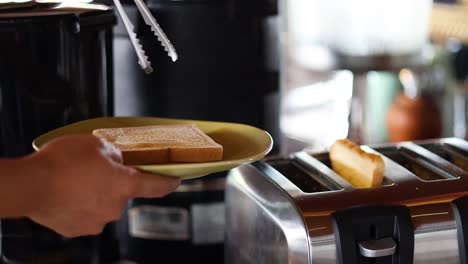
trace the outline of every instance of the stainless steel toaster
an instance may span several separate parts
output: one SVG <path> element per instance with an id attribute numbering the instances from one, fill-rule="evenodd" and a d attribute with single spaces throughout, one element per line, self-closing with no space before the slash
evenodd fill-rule
<path id="1" fill-rule="evenodd" d="M 286 157 L 271 158 L 234 169 L 229 173 L 226 190 L 226 218 L 225 263 L 314 263 L 338 263 L 343 264 L 366 263 L 467 263 L 468 241 L 468 142 L 457 138 L 446 138 L 428 141 L 408 142 L 375 146 L 361 146 L 364 150 L 381 154 L 385 163 L 384 183 L 381 187 L 360 189 L 354 188 L 331 169 L 328 153 L 317 153 L 299 152 Z"/>

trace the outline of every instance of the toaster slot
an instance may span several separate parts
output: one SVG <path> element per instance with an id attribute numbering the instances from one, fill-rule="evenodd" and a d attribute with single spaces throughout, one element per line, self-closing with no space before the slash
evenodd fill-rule
<path id="1" fill-rule="evenodd" d="M 320 174 L 309 169 L 305 169 L 302 165 L 294 161 L 286 160 L 278 160 L 274 161 L 268 161 L 269 165 L 271 166 L 279 172 L 293 183 L 300 189 L 305 193 L 313 193 L 330 191 L 339 189 L 339 186 L 330 183 L 325 180 Z"/>
<path id="2" fill-rule="evenodd" d="M 329 157 L 329 153 L 319 153 L 317 154 L 312 154 L 312 156 L 328 167 L 333 170 L 332 168 L 331 161 Z M 394 183 L 384 175 L 382 186 L 392 186 Z"/>
<path id="3" fill-rule="evenodd" d="M 434 153 L 452 163 L 467 172 L 468 172 L 468 153 L 467 153 L 463 150 L 457 148 L 453 146 L 446 144 L 420 144 L 420 146 Z"/>
<path id="4" fill-rule="evenodd" d="M 440 180 L 453 179 L 458 177 L 452 175 L 426 160 L 426 159 L 411 151 L 404 148 L 390 147 L 377 149 L 375 150 L 402 166 L 406 168 L 422 180 L 427 181 L 436 181 Z"/>
<path id="5" fill-rule="evenodd" d="M 450 144 L 444 144 L 444 146 L 448 148 L 450 150 L 457 153 L 462 156 L 466 158 L 468 158 L 468 150 L 466 149 L 459 148 Z"/>

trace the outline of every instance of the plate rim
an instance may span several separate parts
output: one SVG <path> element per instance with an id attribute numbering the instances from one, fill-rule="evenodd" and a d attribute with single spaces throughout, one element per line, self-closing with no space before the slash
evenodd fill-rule
<path id="1" fill-rule="evenodd" d="M 246 124 L 234 122 L 214 121 L 190 119 L 182 119 L 158 117 L 142 116 L 117 116 L 113 117 L 99 117 L 82 120 L 51 130 L 35 138 L 32 142 L 32 146 L 35 151 L 39 151 L 47 142 L 40 146 L 38 146 L 37 142 L 48 135 L 69 126 L 77 126 L 81 123 L 86 123 L 96 121 L 113 119 L 117 120 L 134 119 L 151 119 L 171 121 L 184 122 L 213 123 L 241 126 L 252 128 L 261 132 L 268 137 L 268 146 L 260 152 L 252 156 L 249 156 L 245 158 L 231 160 L 196 163 L 180 163 L 158 164 L 150 164 L 130 165 L 132 167 L 144 170 L 167 170 L 174 169 L 201 168 L 223 166 L 240 165 L 257 161 L 264 157 L 273 149 L 274 143 L 273 139 L 269 132 L 260 128 Z"/>

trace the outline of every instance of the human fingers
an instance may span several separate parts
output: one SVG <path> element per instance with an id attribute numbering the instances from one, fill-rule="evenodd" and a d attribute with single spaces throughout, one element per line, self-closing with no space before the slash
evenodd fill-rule
<path id="1" fill-rule="evenodd" d="M 162 197 L 176 190 L 176 188 L 181 184 L 181 179 L 177 177 L 160 176 L 160 175 L 138 172 L 132 174 L 131 176 L 134 183 L 134 188 L 132 194 L 133 197 L 149 198 L 153 198 Z"/>
<path id="2" fill-rule="evenodd" d="M 101 153 L 107 157 L 108 157 L 113 161 L 119 163 L 123 163 L 123 157 L 121 151 L 114 145 L 109 142 L 105 141 L 106 140 L 99 139 L 101 143 L 102 147 L 101 149 Z"/>

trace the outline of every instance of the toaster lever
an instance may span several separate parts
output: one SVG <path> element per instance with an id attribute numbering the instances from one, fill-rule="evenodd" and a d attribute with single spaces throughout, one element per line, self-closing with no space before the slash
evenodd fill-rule
<path id="1" fill-rule="evenodd" d="M 393 255 L 396 251 L 396 244 L 393 238 L 389 237 L 381 239 L 364 241 L 357 243 L 359 244 L 359 248 L 361 255 L 366 257 L 373 258 L 381 257 L 386 256 Z"/>
<path id="2" fill-rule="evenodd" d="M 349 208 L 336 211 L 331 214 L 337 254 L 337 264 L 358 264 L 369 263 L 402 264 L 413 263 L 414 253 L 414 231 L 410 211 L 406 206 L 400 205 L 368 205 Z"/>

